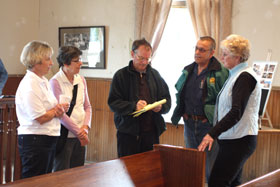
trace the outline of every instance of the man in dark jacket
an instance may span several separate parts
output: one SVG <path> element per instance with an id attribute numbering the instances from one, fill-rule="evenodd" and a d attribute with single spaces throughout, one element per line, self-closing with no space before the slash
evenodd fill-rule
<path id="1" fill-rule="evenodd" d="M 153 144 L 159 144 L 159 136 L 165 131 L 166 127 L 162 114 L 166 113 L 170 110 L 171 104 L 171 100 L 168 87 L 164 80 L 156 70 L 152 68 L 150 64 L 152 51 L 152 46 L 144 39 L 133 41 L 131 55 L 133 59 L 129 63 L 129 65 L 117 71 L 114 76 L 111 85 L 108 101 L 108 105 L 114 113 L 114 119 L 117 130 L 117 140 L 118 156 L 120 157 L 148 151 L 153 149 Z M 132 113 L 142 109 L 147 105 L 163 99 L 167 99 L 166 103 L 158 106 L 144 113 L 137 117 L 133 117 Z"/>
<path id="2" fill-rule="evenodd" d="M 197 149 L 204 136 L 206 135 L 213 125 L 213 120 L 216 98 L 228 76 L 228 70 L 224 66 L 219 63 L 217 59 L 213 56 L 215 51 L 215 40 L 208 36 L 200 38 L 196 44 L 195 53 L 195 62 L 185 67 L 182 74 L 178 80 L 175 86 L 178 92 L 176 95 L 177 101 L 177 105 L 174 110 L 171 120 L 173 125 L 177 125 L 181 117 L 183 117 L 185 125 L 184 132 L 185 143 L 187 148 L 192 148 Z M 208 179 L 215 157 L 216 151 L 215 146 L 210 153 L 207 150 L 206 165 L 206 178 Z"/>

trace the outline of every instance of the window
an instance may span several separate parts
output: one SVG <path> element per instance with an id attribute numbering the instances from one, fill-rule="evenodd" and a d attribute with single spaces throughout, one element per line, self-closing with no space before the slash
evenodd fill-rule
<path id="1" fill-rule="evenodd" d="M 182 7 L 172 6 L 168 18 L 162 38 L 157 51 L 152 62 L 152 66 L 159 71 L 161 75 L 164 79 L 168 85 L 171 96 L 172 102 L 172 106 L 169 113 L 163 116 L 167 122 L 171 122 L 171 117 L 173 112 L 176 105 L 176 101 L 175 94 L 176 93 L 175 84 L 181 74 L 184 67 L 194 61 L 194 47 L 197 41 L 194 32 L 192 23 L 189 12 L 186 6 Z M 179 122 L 183 125 L 183 120 Z"/>

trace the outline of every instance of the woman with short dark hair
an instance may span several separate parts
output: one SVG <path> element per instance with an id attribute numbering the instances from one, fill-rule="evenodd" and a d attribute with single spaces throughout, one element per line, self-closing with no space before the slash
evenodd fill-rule
<path id="1" fill-rule="evenodd" d="M 91 125 L 91 116 L 92 112 L 87 90 L 86 80 L 79 74 L 82 63 L 80 57 L 82 53 L 77 47 L 71 46 L 64 46 L 59 49 L 59 53 L 57 59 L 60 69 L 58 73 L 50 80 L 51 87 L 54 94 L 56 98 L 60 101 L 61 98 L 60 95 L 67 96 L 74 102 L 72 99 L 74 92 L 76 92 L 75 104 L 73 108 L 72 113 L 67 115 L 63 115 L 60 121 L 63 126 L 61 127 L 65 129 L 67 138 L 65 143 L 58 152 L 55 158 L 54 171 L 66 169 L 84 165 L 85 159 L 85 147 L 89 142 L 88 135 L 88 131 Z M 74 91 L 76 86 L 77 91 L 72 92 Z"/>

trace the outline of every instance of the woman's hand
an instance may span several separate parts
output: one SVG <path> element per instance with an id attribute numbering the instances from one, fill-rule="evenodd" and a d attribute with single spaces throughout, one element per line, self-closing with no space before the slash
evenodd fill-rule
<path id="1" fill-rule="evenodd" d="M 60 118 L 61 117 L 62 117 L 65 112 L 64 109 L 61 104 L 57 104 L 55 107 L 49 110 L 43 115 L 35 119 L 37 121 L 42 125 L 43 124 L 51 120 L 56 117 Z"/>
<path id="2" fill-rule="evenodd" d="M 81 146 L 84 146 L 88 144 L 89 143 L 88 132 L 88 127 L 87 125 L 83 125 L 80 129 L 79 133 L 78 133 L 77 137 L 79 140 L 81 144 Z"/>
<path id="3" fill-rule="evenodd" d="M 89 142 L 88 136 L 87 135 L 85 136 L 81 138 L 82 137 L 78 138 L 81 144 L 81 146 L 86 146 Z"/>
<path id="4" fill-rule="evenodd" d="M 68 111 L 70 107 L 69 103 L 64 103 L 60 105 L 63 107 L 63 108 L 65 112 L 69 112 Z"/>
<path id="5" fill-rule="evenodd" d="M 55 113 L 55 117 L 61 118 L 65 112 L 64 108 L 62 104 L 58 104 L 54 107 Z"/>
<path id="6" fill-rule="evenodd" d="M 207 133 L 198 147 L 199 152 L 200 151 L 204 151 L 205 150 L 207 146 L 209 146 L 208 149 L 210 151 L 212 147 L 212 145 L 214 141 L 214 139 L 208 134 Z"/>

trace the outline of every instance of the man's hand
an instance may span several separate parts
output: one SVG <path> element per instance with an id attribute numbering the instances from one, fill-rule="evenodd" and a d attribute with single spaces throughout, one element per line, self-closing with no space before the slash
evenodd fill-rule
<path id="1" fill-rule="evenodd" d="M 143 109 L 147 104 L 148 103 L 144 100 L 139 100 L 136 105 L 136 111 Z"/>
<path id="2" fill-rule="evenodd" d="M 162 105 L 161 104 L 159 105 L 153 109 L 154 112 L 158 112 L 162 109 Z"/>

